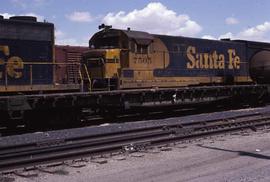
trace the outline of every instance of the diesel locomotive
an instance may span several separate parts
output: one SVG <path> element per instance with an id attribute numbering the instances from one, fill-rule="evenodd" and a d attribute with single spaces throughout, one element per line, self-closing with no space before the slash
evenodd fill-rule
<path id="1" fill-rule="evenodd" d="M 102 25 L 102 30 L 93 35 L 89 42 L 90 50 L 83 55 L 82 63 L 86 65 L 91 82 L 91 87 L 99 89 L 103 88 L 112 89 L 124 89 L 166 87 L 175 87 L 201 85 L 211 85 L 263 83 L 270 83 L 270 44 L 266 43 L 238 40 L 210 40 L 177 36 L 157 35 L 139 31 L 114 29 L 109 26 Z"/>
<path id="2" fill-rule="evenodd" d="M 135 89 L 150 88 L 166 88 L 205 85 L 224 85 L 261 83 L 268 84 L 270 80 L 270 44 L 266 43 L 238 40 L 210 40 L 177 36 L 157 35 L 139 31 L 114 29 L 104 25 L 100 26 L 101 31 L 94 34 L 89 41 L 89 47 L 55 46 L 54 37 L 54 24 L 46 22 L 38 22 L 35 17 L 25 16 L 16 16 L 6 19 L 0 15 L 0 95 L 16 93 L 38 93 L 73 92 L 101 90 Z"/>
<path id="3" fill-rule="evenodd" d="M 270 70 L 270 44 L 266 43 L 236 40 L 209 40 L 177 36 L 157 35 L 139 31 L 114 29 L 109 26 L 100 26 L 102 30 L 93 35 L 89 41 L 89 47 L 55 46 L 54 24 L 46 22 L 38 22 L 35 17 L 23 16 L 17 16 L 6 19 L 0 16 L 0 127 L 13 127 L 23 124 L 32 127 L 48 124 L 64 125 L 82 121 L 86 112 L 109 116 L 119 111 L 143 109 L 149 106 L 186 105 L 202 103 L 216 102 L 222 100 L 232 100 L 237 103 L 243 98 L 253 98 L 254 102 L 260 101 L 269 96 Z M 93 92 L 97 90 L 102 90 L 102 92 Z"/>
<path id="4" fill-rule="evenodd" d="M 38 22 L 36 17 L 26 16 L 16 16 L 6 19 L 2 16 L 0 16 L 0 95 L 18 93 L 23 93 L 56 92 L 63 92 L 80 91 L 80 83 L 75 79 L 65 78 L 64 74 L 58 74 L 63 72 L 63 68 L 67 72 L 72 72 L 69 70 L 78 70 L 80 67 L 80 60 L 70 61 L 63 60 L 61 61 L 55 59 L 55 51 L 57 51 L 57 55 L 61 54 L 61 49 L 57 47 L 55 49 L 54 24 L 46 22 Z"/>

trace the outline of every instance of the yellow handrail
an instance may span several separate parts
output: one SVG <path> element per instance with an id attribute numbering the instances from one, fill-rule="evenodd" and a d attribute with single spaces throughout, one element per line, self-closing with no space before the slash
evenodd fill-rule
<path id="1" fill-rule="evenodd" d="M 23 62 L 24 65 L 79 65 L 82 63 L 75 63 L 77 62 L 71 63 L 59 63 L 45 62 Z"/>
<path id="2" fill-rule="evenodd" d="M 83 78 L 82 73 L 80 68 L 79 70 L 79 75 L 81 82 L 81 91 L 83 91 L 84 83 L 83 82 Z"/>
<path id="3" fill-rule="evenodd" d="M 92 85 L 91 87 L 92 83 L 91 85 L 91 79 L 87 68 L 85 64 L 83 64 L 85 70 L 89 83 L 89 90 L 91 93 L 92 89 Z"/>

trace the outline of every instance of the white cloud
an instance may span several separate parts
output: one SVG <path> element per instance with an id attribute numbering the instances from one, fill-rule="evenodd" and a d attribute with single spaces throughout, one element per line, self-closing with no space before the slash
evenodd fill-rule
<path id="1" fill-rule="evenodd" d="M 55 32 L 55 41 L 57 45 L 64 45 L 81 46 L 88 46 L 88 43 L 89 37 L 85 38 L 71 38 L 67 33 L 62 31 L 63 30 L 56 29 Z"/>
<path id="2" fill-rule="evenodd" d="M 239 22 L 236 18 L 232 17 L 229 17 L 225 19 L 226 24 L 229 25 L 234 25 L 239 23 Z"/>
<path id="3" fill-rule="evenodd" d="M 178 14 L 172 10 L 170 10 L 162 4 L 158 2 L 154 2 L 148 4 L 145 8 L 138 10 L 136 9 L 132 11 L 127 13 L 123 11 L 116 13 L 109 13 L 103 18 L 103 22 L 114 27 L 124 29 L 128 27 L 132 29 L 147 31 L 152 33 L 172 35 L 178 35 L 193 36 L 199 33 L 203 29 L 199 24 L 192 20 L 190 18 L 188 15 Z"/>
<path id="4" fill-rule="evenodd" d="M 0 12 L 0 15 L 4 16 L 4 18 L 9 18 L 13 16 L 32 16 L 37 17 L 38 22 L 39 21 L 43 21 L 44 19 L 44 17 L 40 15 L 33 13 L 29 12 L 31 13 L 19 14 L 15 15 L 17 14 L 3 13 Z"/>
<path id="5" fill-rule="evenodd" d="M 231 39 L 235 39 L 236 37 L 232 34 L 234 33 L 229 32 L 221 35 L 220 35 L 218 39 L 227 39 L 227 38 Z"/>
<path id="6" fill-rule="evenodd" d="M 239 33 L 240 36 L 244 38 L 250 38 L 262 40 L 266 35 L 267 34 L 270 32 L 270 22 L 264 22 L 264 23 L 251 28 L 249 28 Z"/>
<path id="7" fill-rule="evenodd" d="M 215 40 L 218 39 L 213 36 L 209 35 L 205 35 L 201 37 L 204 39 Z"/>
<path id="8" fill-rule="evenodd" d="M 270 41 L 269 36 L 268 36 L 270 32 L 270 22 L 265 22 L 262 24 L 258 25 L 254 27 L 248 28 L 238 33 L 234 34 L 230 32 L 229 32 L 225 34 L 220 36 L 220 38 L 224 38 L 239 39 L 247 40 L 260 41 Z"/>
<path id="9" fill-rule="evenodd" d="M 69 38 L 57 39 L 56 37 L 56 44 L 59 45 L 64 45 L 79 46 L 88 46 L 88 42 L 86 41 L 81 40 L 83 41 L 81 41 L 77 39 L 73 38 Z"/>
<path id="10" fill-rule="evenodd" d="M 15 14 L 5 13 L 0 13 L 0 15 L 5 16 L 3 17 L 7 19 L 13 16 L 15 16 Z"/>
<path id="11" fill-rule="evenodd" d="M 94 18 L 91 16 L 89 12 L 85 12 L 76 11 L 74 12 L 72 14 L 68 15 L 65 16 L 71 21 L 78 22 L 89 22 L 93 21 Z"/>
<path id="12" fill-rule="evenodd" d="M 78 43 L 79 42 L 75 39 L 71 38 L 61 39 L 57 39 L 56 37 L 56 44 L 61 45 L 77 45 Z"/>

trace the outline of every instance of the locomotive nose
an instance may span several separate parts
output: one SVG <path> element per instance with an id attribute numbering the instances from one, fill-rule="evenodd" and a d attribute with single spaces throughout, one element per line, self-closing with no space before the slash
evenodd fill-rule
<path id="1" fill-rule="evenodd" d="M 83 57 L 82 62 L 88 66 L 89 67 L 100 67 L 104 65 L 104 63 L 106 52 L 102 50 L 96 51 L 91 50 L 86 52 L 83 55 Z"/>
<path id="2" fill-rule="evenodd" d="M 270 51 L 260 51 L 260 52 L 255 54 L 252 58 L 250 64 L 250 75 L 252 79 L 258 83 L 270 83 Z"/>

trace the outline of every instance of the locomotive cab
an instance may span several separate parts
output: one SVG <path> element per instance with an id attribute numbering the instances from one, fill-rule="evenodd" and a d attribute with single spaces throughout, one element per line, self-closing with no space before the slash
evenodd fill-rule
<path id="1" fill-rule="evenodd" d="M 96 89 L 104 90 L 105 89 L 109 89 L 109 90 L 118 88 L 117 87 L 117 82 L 118 74 L 120 66 L 120 55 L 121 49 L 117 48 L 112 48 L 108 49 L 107 48 L 103 49 L 99 49 L 91 50 L 87 52 L 83 55 L 83 65 L 85 69 L 83 69 L 87 74 L 90 77 L 87 79 L 92 79 L 88 82 L 91 83 L 91 88 Z"/>
<path id="2" fill-rule="evenodd" d="M 149 60 L 150 45 L 153 41 L 153 37 L 149 34 L 144 32 L 125 30 L 111 29 L 111 27 L 103 26 L 103 30 L 97 33 L 90 39 L 89 43 L 89 47 L 91 48 L 88 52 L 84 53 L 82 61 L 87 76 L 88 74 L 88 82 L 86 79 L 85 83 L 91 83 L 89 84 L 84 84 L 90 86 L 90 89 L 97 90 L 110 90 L 117 89 L 121 88 L 122 78 L 128 79 L 132 79 L 135 71 L 130 69 L 131 64 L 133 64 L 131 60 L 133 60 L 136 56 L 136 60 L 146 61 Z"/>

